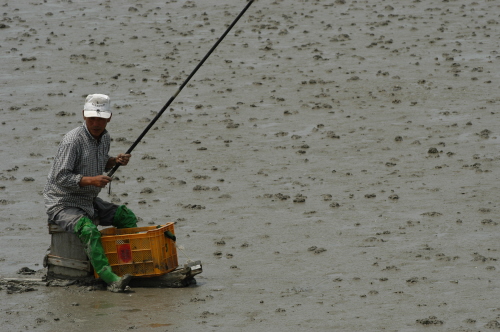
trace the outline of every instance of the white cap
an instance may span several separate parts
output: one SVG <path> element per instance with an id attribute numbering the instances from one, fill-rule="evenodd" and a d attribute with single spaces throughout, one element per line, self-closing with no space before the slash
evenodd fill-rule
<path id="1" fill-rule="evenodd" d="M 112 114 L 110 106 L 110 100 L 109 96 L 102 94 L 91 94 L 86 97 L 84 108 L 84 117 L 91 117 L 110 118 Z"/>

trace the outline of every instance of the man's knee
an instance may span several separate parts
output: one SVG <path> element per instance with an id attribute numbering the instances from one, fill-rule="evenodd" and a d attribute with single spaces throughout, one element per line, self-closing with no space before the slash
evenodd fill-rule
<path id="1" fill-rule="evenodd" d="M 91 238 L 100 237 L 100 233 L 99 231 L 92 221 L 87 217 L 82 217 L 76 224 L 74 229 L 74 233 L 79 237 L 81 241 L 85 243 L 86 242 Z"/>
<path id="2" fill-rule="evenodd" d="M 130 228 L 137 227 L 137 218 L 133 212 L 124 205 L 122 205 L 117 208 L 114 218 L 113 225 L 118 228 Z"/>
<path id="3" fill-rule="evenodd" d="M 69 208 L 65 208 L 59 211 L 54 215 L 49 215 L 49 220 L 53 223 L 64 229 L 67 232 L 74 233 L 76 226 L 80 220 L 84 217 L 88 217 L 86 213 L 82 210 L 78 208 L 70 207 Z"/>

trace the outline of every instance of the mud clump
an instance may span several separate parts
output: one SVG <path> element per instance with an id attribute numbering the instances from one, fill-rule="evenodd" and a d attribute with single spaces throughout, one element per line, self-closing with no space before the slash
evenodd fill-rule
<path id="1" fill-rule="evenodd" d="M 24 267 L 19 270 L 18 270 L 17 274 L 24 275 L 33 275 L 37 272 L 36 271 L 31 269 L 27 267 Z"/>
<path id="2" fill-rule="evenodd" d="M 445 323 L 441 320 L 437 319 L 437 317 L 435 316 L 430 316 L 429 318 L 419 319 L 418 319 L 415 321 L 419 324 L 426 325 L 442 325 Z"/>

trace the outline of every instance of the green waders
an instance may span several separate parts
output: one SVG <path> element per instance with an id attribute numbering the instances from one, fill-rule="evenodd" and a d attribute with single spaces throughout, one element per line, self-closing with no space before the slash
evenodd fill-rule
<path id="1" fill-rule="evenodd" d="M 91 263 L 99 277 L 109 285 L 114 282 L 119 281 L 120 277 L 113 273 L 106 256 L 100 240 L 101 234 L 97 228 L 90 219 L 86 217 L 82 217 L 77 223 L 74 231 L 84 245 L 86 253 L 89 258 Z"/>
<path id="2" fill-rule="evenodd" d="M 90 219 L 86 217 L 82 217 L 77 223 L 74 231 L 84 245 L 86 253 L 89 258 L 92 265 L 99 276 L 99 277 L 109 285 L 115 283 L 111 288 L 112 291 L 120 291 L 129 281 L 131 277 L 130 275 L 126 275 L 121 278 L 115 274 L 112 270 L 101 243 L 101 234 L 97 228 Z M 134 213 L 123 204 L 116 209 L 112 225 L 118 228 L 128 228 L 137 227 L 137 219 Z"/>

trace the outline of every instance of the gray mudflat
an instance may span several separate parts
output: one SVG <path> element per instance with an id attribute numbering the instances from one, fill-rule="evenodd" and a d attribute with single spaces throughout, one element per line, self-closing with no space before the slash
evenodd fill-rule
<path id="1" fill-rule="evenodd" d="M 203 273 L 196 277 L 197 285 L 181 288 L 134 288 L 130 294 L 113 294 L 84 286 L 50 287 L 35 285 L 28 291 L 10 292 L 1 284 L 0 317 L 4 331 L 91 331 L 106 325 L 110 330 L 169 331 L 424 331 L 481 331 L 498 329 L 498 247 L 499 97 L 498 55 L 500 30 L 498 1 L 427 1 L 337 0 L 325 1 L 257 0 L 136 149 L 129 165 L 118 170 L 110 198 L 104 191 L 102 197 L 130 207 L 141 219 L 140 226 L 175 221 L 177 243 L 187 249 L 178 258 L 203 261 Z M 3 1 L 0 27 L 1 81 L 0 132 L 0 277 L 15 277 L 21 267 L 39 270 L 49 241 L 41 193 L 61 135 L 80 124 L 84 98 L 89 93 L 109 93 L 115 111 L 109 125 L 113 155 L 124 153 L 244 6 L 245 1 L 69 1 Z"/>

